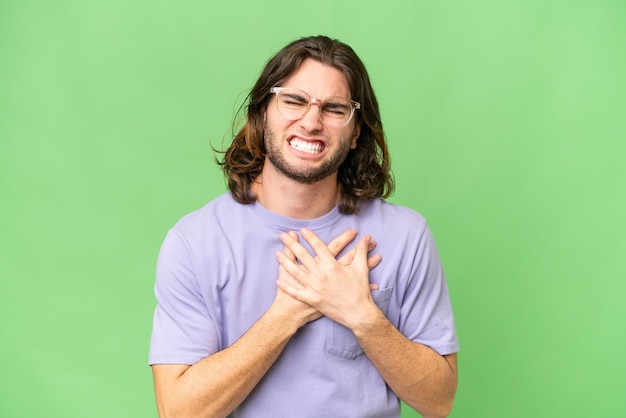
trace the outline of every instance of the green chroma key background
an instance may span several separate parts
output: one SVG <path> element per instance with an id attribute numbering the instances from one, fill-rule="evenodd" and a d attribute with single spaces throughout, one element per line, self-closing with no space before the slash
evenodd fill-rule
<path id="1" fill-rule="evenodd" d="M 156 256 L 167 229 L 179 218 L 226 190 L 211 149 L 228 137 L 232 116 L 269 57 L 291 39 L 324 33 L 350 43 L 365 62 L 378 94 L 399 188 L 390 201 L 415 208 L 428 219 L 440 249 L 451 292 L 461 341 L 459 390 L 453 417 L 626 417 L 626 366 L 622 359 L 626 339 L 626 3 L 620 0 L 572 1 L 319 1 L 308 3 L 285 1 L 60 1 L 2 0 L 0 12 L 0 417 L 156 417 L 147 353 L 154 302 L 152 291 Z M 402 417 L 418 417 L 405 407 Z"/>

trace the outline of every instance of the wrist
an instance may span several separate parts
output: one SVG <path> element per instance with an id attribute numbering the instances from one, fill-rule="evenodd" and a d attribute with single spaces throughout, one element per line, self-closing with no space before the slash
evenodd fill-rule
<path id="1" fill-rule="evenodd" d="M 373 301 L 372 303 L 362 309 L 358 316 L 354 316 L 354 321 L 347 327 L 352 330 L 356 337 L 360 338 L 372 333 L 380 326 L 388 321 L 383 313 Z"/>
<path id="2" fill-rule="evenodd" d="M 299 303 L 295 306 L 291 304 L 275 303 L 270 306 L 270 307 L 266 313 L 269 321 L 276 327 L 282 330 L 290 336 L 296 333 L 298 329 L 321 316 L 321 314 L 310 306 Z"/>

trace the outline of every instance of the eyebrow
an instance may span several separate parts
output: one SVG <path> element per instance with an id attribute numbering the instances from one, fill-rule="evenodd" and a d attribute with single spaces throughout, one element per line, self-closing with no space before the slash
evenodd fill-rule
<path id="1" fill-rule="evenodd" d="M 284 92 L 283 94 L 291 98 L 298 99 L 303 100 L 301 101 L 306 101 L 304 96 L 303 95 L 298 93 L 299 92 Z"/>
<path id="2" fill-rule="evenodd" d="M 323 100 L 325 100 L 325 105 L 331 107 L 335 107 L 335 108 L 339 107 L 344 108 L 348 108 L 350 107 L 346 102 L 346 104 L 334 101 L 331 100 L 334 98 L 339 98 L 343 100 L 348 100 L 344 98 L 337 96 L 332 96 Z"/>

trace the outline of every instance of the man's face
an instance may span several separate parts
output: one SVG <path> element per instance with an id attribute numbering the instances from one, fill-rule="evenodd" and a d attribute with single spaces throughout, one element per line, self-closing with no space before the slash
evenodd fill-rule
<path id="1" fill-rule="evenodd" d="M 312 184 L 335 174 L 351 149 L 355 148 L 360 129 L 353 118 L 346 126 L 340 127 L 325 126 L 322 122 L 318 106 L 313 104 L 302 118 L 294 121 L 285 119 L 278 111 L 276 104 L 276 94 L 269 100 L 265 116 L 265 143 L 269 162 L 281 174 L 289 178 L 305 184 Z M 322 99 L 332 96 L 339 96 L 350 99 L 351 98 L 347 80 L 339 70 L 308 58 L 280 87 L 296 88 L 306 92 L 313 98 Z"/>

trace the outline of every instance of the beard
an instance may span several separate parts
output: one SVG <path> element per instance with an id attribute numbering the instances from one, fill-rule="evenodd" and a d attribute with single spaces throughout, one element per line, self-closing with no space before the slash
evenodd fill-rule
<path id="1" fill-rule="evenodd" d="M 299 167 L 287 161 L 281 147 L 281 142 L 265 121 L 264 130 L 265 134 L 264 137 L 266 148 L 267 157 L 276 169 L 280 173 L 293 180 L 303 184 L 313 184 L 326 178 L 337 172 L 345 160 L 351 148 L 351 141 L 339 141 L 340 145 L 332 154 L 327 155 L 327 159 L 320 165 L 316 167 Z"/>

